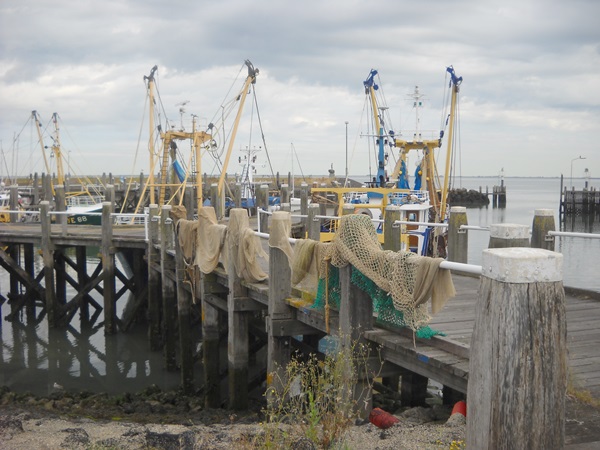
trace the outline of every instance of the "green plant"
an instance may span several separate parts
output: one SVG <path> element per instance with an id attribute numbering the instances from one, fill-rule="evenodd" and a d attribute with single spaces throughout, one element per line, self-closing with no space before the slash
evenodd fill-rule
<path id="1" fill-rule="evenodd" d="M 374 371 L 369 364 L 371 348 L 361 342 L 342 346 L 336 351 L 324 356 L 310 355 L 296 355 L 285 368 L 269 374 L 265 415 L 267 419 L 263 426 L 264 434 L 261 438 L 261 448 L 294 448 L 300 441 L 308 440 L 317 448 L 328 449 L 335 445 L 344 445 L 343 440 L 344 433 L 355 421 L 361 408 L 369 405 L 372 382 L 381 366 Z"/>

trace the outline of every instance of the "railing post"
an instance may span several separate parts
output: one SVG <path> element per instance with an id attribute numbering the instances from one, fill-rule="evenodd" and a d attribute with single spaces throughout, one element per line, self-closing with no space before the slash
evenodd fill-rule
<path id="1" fill-rule="evenodd" d="M 454 206 L 450 208 L 450 212 L 448 226 L 448 260 L 466 264 L 468 260 L 468 230 L 460 230 L 461 226 L 468 224 L 466 207 L 458 206 Z"/>
<path id="2" fill-rule="evenodd" d="M 563 271 L 563 258 L 561 254 L 541 249 L 521 248 L 484 249 L 482 260 L 483 271 L 480 284 L 480 298 L 476 305 L 474 329 L 471 340 L 467 402 L 467 448 L 477 449 L 520 448 L 534 449 L 563 448 L 565 428 L 565 401 L 567 385 L 567 335 L 564 288 L 562 283 Z"/>
<path id="3" fill-rule="evenodd" d="M 531 243 L 531 248 L 540 248 L 552 251 L 555 249 L 555 242 L 553 236 L 548 236 L 548 232 L 557 230 L 555 229 L 554 213 L 552 209 L 536 209 L 534 215 L 532 230 Z"/>
<path id="4" fill-rule="evenodd" d="M 492 224 L 490 227 L 490 238 L 488 247 L 491 249 L 496 248 L 523 247 L 529 247 L 529 231 L 528 226 L 524 225 L 505 223 L 500 224 Z"/>

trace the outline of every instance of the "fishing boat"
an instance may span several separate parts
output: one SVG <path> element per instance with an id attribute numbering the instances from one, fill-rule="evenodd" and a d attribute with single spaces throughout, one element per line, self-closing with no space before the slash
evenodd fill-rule
<path id="1" fill-rule="evenodd" d="M 181 126 L 178 130 L 167 124 L 156 123 L 157 117 L 166 118 L 166 111 L 157 114 L 155 108 L 157 96 L 155 78 L 158 67 L 154 66 L 148 76 L 143 76 L 146 83 L 149 108 L 149 131 L 150 175 L 140 196 L 136 212 L 148 204 L 165 205 L 179 205 L 183 203 L 184 193 L 187 186 L 196 188 L 196 207 L 210 204 L 210 199 L 203 198 L 202 173 L 202 165 L 203 157 L 208 157 L 219 172 L 219 177 L 217 185 L 218 198 L 223 199 L 222 205 L 213 205 L 218 213 L 224 214 L 227 207 L 231 205 L 232 192 L 224 192 L 229 188 L 225 182 L 226 173 L 230 160 L 244 105 L 248 94 L 255 83 L 259 70 L 247 59 L 243 64 L 247 69 L 247 75 L 244 80 L 243 85 L 236 95 L 219 108 L 213 120 L 204 126 L 198 123 L 196 115 L 192 115 L 192 124 L 191 131 L 185 129 L 183 122 L 183 109 L 179 108 L 182 115 Z M 245 189 L 244 197 L 248 206 L 254 202 L 252 177 L 253 155 L 249 154 L 243 174 Z M 191 152 L 186 156 L 178 143 L 186 140 L 190 142 Z M 236 111 L 230 130 L 225 130 L 225 120 Z M 157 131 L 160 138 L 161 148 L 155 149 L 154 141 Z M 227 196 L 229 204 L 224 202 Z"/>
<path id="2" fill-rule="evenodd" d="M 379 234 L 379 240 L 383 243 L 382 223 L 387 205 L 396 205 L 400 208 L 401 236 L 401 249 L 429 256 L 445 256 L 445 237 L 433 224 L 446 222 L 448 213 L 447 200 L 449 186 L 453 136 L 453 131 L 456 121 L 457 99 L 462 78 L 456 75 L 452 66 L 446 68 L 449 80 L 447 85 L 450 97 L 449 110 L 444 126 L 435 139 L 423 139 L 419 130 L 415 130 L 412 141 L 404 139 L 392 129 L 387 105 L 385 105 L 378 80 L 378 71 L 373 68 L 363 83 L 367 102 L 371 110 L 372 134 L 367 135 L 373 144 L 376 152 L 377 172 L 362 188 L 345 188 L 333 187 L 312 188 L 311 193 L 324 197 L 333 196 L 339 212 L 345 204 L 352 204 L 355 214 L 365 214 L 372 218 Z M 447 130 L 447 137 L 445 166 L 442 180 L 438 171 L 434 151 L 442 148 L 442 141 Z M 332 239 L 337 225 L 334 220 L 321 233 L 321 240 L 327 241 Z M 417 87 L 413 96 L 418 122 L 418 111 L 421 95 Z M 397 159 L 392 172 L 388 173 L 387 167 L 391 155 Z M 412 180 L 408 172 L 410 158 L 416 166 Z"/>
<path id="3" fill-rule="evenodd" d="M 65 198 L 67 217 L 67 223 L 75 225 L 101 225 L 101 220 L 102 204 L 104 197 L 99 190 L 90 190 L 90 187 L 95 185 L 89 179 L 80 180 L 81 190 L 76 192 L 65 192 Z M 47 146 L 44 146 L 40 119 L 36 110 L 33 110 L 31 116 L 36 128 L 46 171 L 49 175 L 53 172 L 50 161 L 51 158 L 55 162 L 56 176 L 56 182 L 50 185 L 54 196 L 56 192 L 56 186 L 65 186 L 66 181 L 63 157 L 63 153 L 61 145 L 60 132 L 59 117 L 57 113 L 53 113 L 51 120 L 54 128 L 53 134 L 51 136 L 52 143 L 49 156 L 46 153 Z"/>

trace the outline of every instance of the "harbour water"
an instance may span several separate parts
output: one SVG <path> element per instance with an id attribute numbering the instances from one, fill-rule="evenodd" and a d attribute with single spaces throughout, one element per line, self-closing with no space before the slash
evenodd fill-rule
<path id="1" fill-rule="evenodd" d="M 101 392 L 113 394 L 139 391 L 154 384 L 165 390 L 178 388 L 180 381 L 178 372 L 166 372 L 162 351 L 150 352 L 146 324 L 141 323 L 126 332 L 121 332 L 116 336 L 105 336 L 101 320 L 89 327 L 81 327 L 76 317 L 68 328 L 60 330 L 49 330 L 44 316 L 31 320 L 21 316 L 19 321 L 9 322 L 4 319 L 10 308 L 5 304 L 1 309 L 0 334 L 0 386 L 7 386 L 15 392 L 31 392 L 38 395 L 48 395 L 58 390 Z M 554 210 L 557 230 L 600 234 L 600 219 L 573 217 L 562 223 L 559 219 L 560 178 L 504 178 L 508 200 L 505 208 L 494 208 L 490 205 L 482 208 L 467 208 L 468 225 L 488 226 L 497 223 L 514 223 L 532 226 L 535 209 Z M 600 239 L 592 239 L 557 237 L 555 250 L 564 256 L 564 285 L 600 292 L 600 279 L 598 265 L 600 257 Z M 469 264 L 480 264 L 482 251 L 488 246 L 489 232 L 469 230 Z M 463 177 L 453 186 L 485 191 L 501 183 L 497 177 Z M 6 296 L 10 284 L 5 269 L 0 269 L 0 292 Z M 583 189 L 584 179 L 575 179 L 571 184 L 577 189 Z M 93 268 L 99 263 L 96 257 L 90 257 L 87 264 Z M 590 186 L 600 187 L 600 179 L 590 179 Z M 196 379 L 200 379 L 201 373 L 197 363 Z M 102 298 L 95 292 L 96 300 L 102 304 Z M 564 184 L 570 189 L 571 183 L 568 179 Z M 124 300 L 120 300 L 118 307 L 124 307 Z"/>
<path id="2" fill-rule="evenodd" d="M 468 225 L 487 227 L 492 224 L 509 223 L 532 226 L 536 209 L 550 209 L 554 211 L 556 231 L 600 234 L 600 218 L 575 216 L 568 217 L 561 223 L 559 216 L 561 185 L 561 178 L 529 178 L 509 177 L 503 179 L 506 190 L 506 208 L 493 208 L 491 201 L 488 207 L 466 209 Z M 555 237 L 555 251 L 563 254 L 564 285 L 600 292 L 600 270 L 598 264 L 600 257 L 600 239 L 588 239 L 573 237 Z M 489 232 L 469 230 L 469 242 L 468 263 L 480 265 L 483 249 L 488 248 Z M 491 194 L 494 185 L 500 185 L 499 177 L 463 177 L 455 181 L 454 187 L 486 191 L 486 186 Z M 562 188 L 582 190 L 587 182 L 590 187 L 600 188 L 600 178 L 585 180 L 581 178 L 571 180 L 565 177 Z"/>

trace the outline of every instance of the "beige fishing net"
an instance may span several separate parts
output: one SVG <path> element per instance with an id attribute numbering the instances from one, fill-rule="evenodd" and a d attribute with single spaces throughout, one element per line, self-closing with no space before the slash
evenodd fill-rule
<path id="1" fill-rule="evenodd" d="M 380 311 L 390 297 L 395 309 L 401 313 L 401 317 L 392 315 L 390 319 L 412 329 L 417 330 L 427 325 L 430 320 L 426 302 L 431 298 L 433 314 L 442 308 L 447 299 L 455 295 L 455 291 L 450 272 L 438 268 L 443 259 L 422 257 L 410 252 L 396 252 L 382 250 L 369 216 L 356 214 L 341 217 L 338 231 L 331 245 L 326 251 L 326 258 L 330 259 L 331 265 L 337 268 L 350 264 L 360 273 L 352 279 L 353 283 L 370 294 L 373 299 L 376 312 Z M 321 283 L 316 303 L 321 304 L 330 292 L 323 292 L 323 283 Z M 337 279 L 325 284 L 335 287 Z M 335 275 L 334 271 L 327 276 Z"/>
<path id="2" fill-rule="evenodd" d="M 210 273 L 215 269 L 219 262 L 227 232 L 227 225 L 218 224 L 215 211 L 213 207 L 203 207 L 198 210 L 197 244 L 195 263 L 204 274 Z"/>
<path id="3" fill-rule="evenodd" d="M 263 249 L 259 238 L 249 226 L 249 220 L 247 210 L 240 208 L 235 208 L 230 211 L 228 231 L 226 237 L 226 242 L 229 253 L 233 259 L 232 263 L 238 277 L 250 282 L 254 282 L 261 281 L 269 277 L 263 270 L 257 258 L 267 258 L 267 254 Z"/>
<path id="4" fill-rule="evenodd" d="M 193 263 L 196 256 L 196 237 L 198 226 L 198 222 L 185 219 L 187 216 L 185 207 L 181 206 L 173 206 L 169 214 L 169 215 L 175 224 L 176 234 L 179 245 L 182 250 L 184 259 L 187 264 Z"/>

